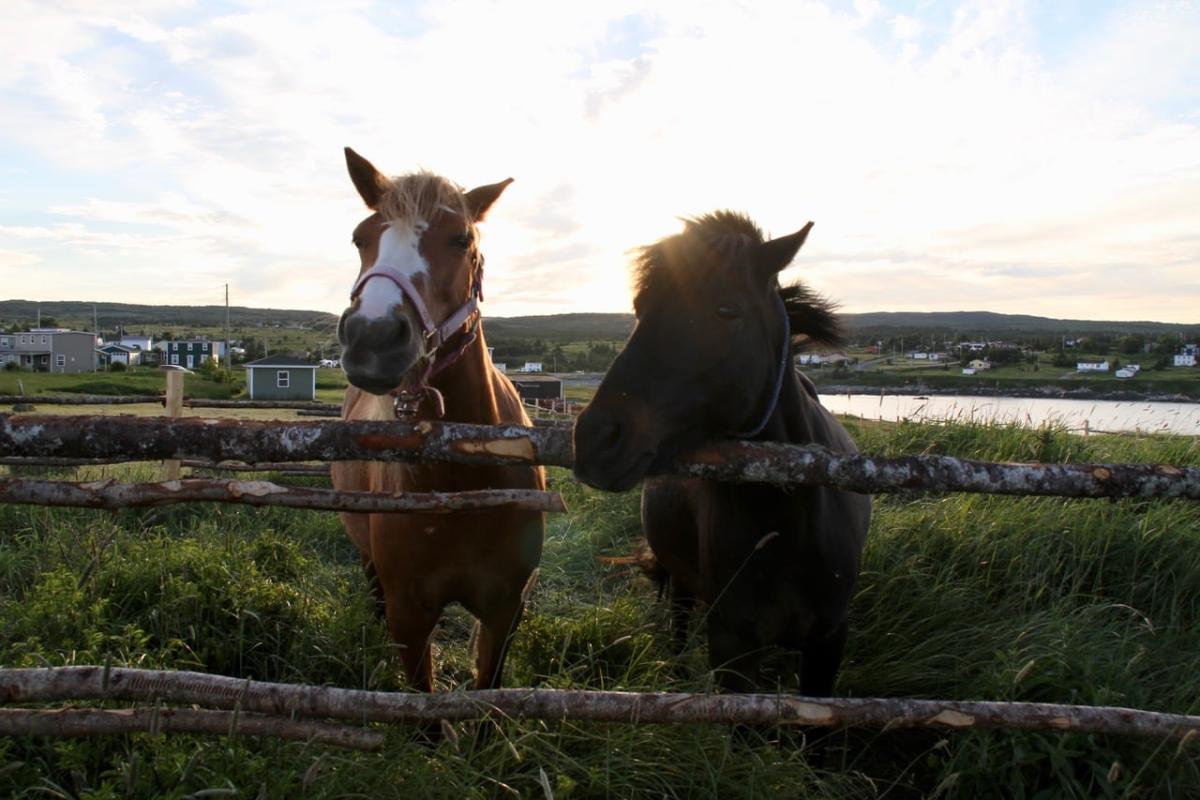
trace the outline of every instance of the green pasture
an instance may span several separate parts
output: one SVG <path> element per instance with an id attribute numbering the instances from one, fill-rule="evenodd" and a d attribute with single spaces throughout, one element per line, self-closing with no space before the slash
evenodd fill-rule
<path id="1" fill-rule="evenodd" d="M 1183 798 L 1200 796 L 1200 744 L 1062 733 L 920 730 L 827 732 L 816 750 L 788 731 L 766 730 L 737 738 L 722 725 L 670 726 L 504 721 L 453 726 L 451 736 L 431 745 L 406 726 L 388 727 L 386 751 L 367 754 L 272 740 L 141 734 L 101 739 L 0 738 L 0 796 L 19 798 L 469 798 L 788 797 Z M 888 696 L 1103 704 L 1200 714 L 1200 503 L 904 494 L 879 497 L 852 615 L 852 632 L 837 692 L 846 696 Z M 211 505 L 190 505 L 116 513 L 0 505 L 0 665 L 104 664 L 199 670 L 240 677 L 362 688 L 403 689 L 400 662 L 373 610 L 356 555 L 333 513 Z M 551 483 L 565 495 L 571 513 L 551 518 L 539 580 L 514 643 L 505 683 L 520 686 L 645 690 L 705 690 L 712 684 L 699 627 L 681 657 L 670 654 L 664 633 L 665 615 L 653 588 L 625 558 L 638 546 L 638 494 L 607 495 L 579 486 L 564 470 L 550 470 Z M 983 459 L 1061 461 L 1140 461 L 1200 465 L 1200 444 L 1184 437 L 1076 437 L 1049 427 L 846 423 L 865 451 L 888 454 L 941 453 Z M 452 691 L 469 681 L 468 617 L 456 609 L 437 633 L 440 690 Z M 153 477 L 150 464 L 84 469 L 84 476 Z M 67 478 L 73 471 L 37 472 Z"/>

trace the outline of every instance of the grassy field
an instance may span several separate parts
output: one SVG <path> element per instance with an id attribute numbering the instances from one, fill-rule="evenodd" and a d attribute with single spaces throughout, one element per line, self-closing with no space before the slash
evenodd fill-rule
<path id="1" fill-rule="evenodd" d="M 0 796 L 28 798 L 343 797 L 613 797 L 1193 797 L 1200 794 L 1200 759 L 1174 742 L 1072 734 L 840 731 L 827 734 L 819 758 L 788 736 L 736 742 L 721 725 L 682 727 L 504 721 L 488 737 L 476 738 L 474 725 L 456 725 L 457 740 L 422 745 L 406 727 L 389 728 L 385 753 L 359 754 L 297 743 L 145 734 L 97 740 L 0 739 Z M 838 694 L 1109 704 L 1199 714 L 1200 503 L 1075 501 L 1042 498 L 894 495 L 879 497 L 853 613 L 853 627 Z M 355 555 L 334 514 L 200 505 L 115 514 L 0 505 L 0 664 L 12 666 L 112 663 L 361 688 L 402 689 L 401 665 L 372 609 Z M 510 659 L 506 685 L 697 691 L 711 685 L 701 636 L 677 659 L 665 647 L 665 615 L 651 586 L 620 559 L 636 547 L 638 494 L 604 495 L 577 485 L 560 469 L 550 475 L 572 510 L 551 520 L 540 577 Z M 1199 465 L 1200 449 L 1193 438 L 1073 437 L 1061 431 L 988 426 L 848 423 L 865 451 L 890 454 L 934 452 L 989 459 L 1060 461 L 1149 461 Z M 468 681 L 467 616 L 449 613 L 438 634 L 441 689 L 452 690 Z M 150 466 L 88 468 L 83 474 L 150 478 Z"/>

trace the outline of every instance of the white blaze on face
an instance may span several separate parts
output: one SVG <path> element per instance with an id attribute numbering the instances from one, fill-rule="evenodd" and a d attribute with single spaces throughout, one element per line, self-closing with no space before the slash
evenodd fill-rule
<path id="1" fill-rule="evenodd" d="M 420 238 L 428 226 L 423 220 L 414 224 L 399 222 L 388 223 L 381 234 L 376 262 L 371 266 L 387 265 L 415 281 L 415 276 L 420 273 L 429 274 L 429 265 L 419 251 Z M 405 299 L 400 289 L 394 282 L 381 278 L 374 278 L 366 282 L 361 291 L 357 313 L 373 319 L 390 315 L 394 306 L 402 304 Z"/>

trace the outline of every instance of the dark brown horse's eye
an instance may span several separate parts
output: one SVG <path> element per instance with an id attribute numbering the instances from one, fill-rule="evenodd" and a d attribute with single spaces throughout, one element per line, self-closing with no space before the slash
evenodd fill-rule
<path id="1" fill-rule="evenodd" d="M 465 250 L 470 247 L 471 241 L 469 234 L 460 234 L 462 235 L 457 235 L 451 238 L 450 243 L 453 246 Z"/>
<path id="2" fill-rule="evenodd" d="M 352 239 L 352 244 L 358 249 L 362 249 L 364 242 L 356 237 Z"/>
<path id="3" fill-rule="evenodd" d="M 733 320 L 739 318 L 741 315 L 741 310 L 736 306 L 727 304 L 723 304 L 716 307 L 716 315 L 723 320 Z"/>

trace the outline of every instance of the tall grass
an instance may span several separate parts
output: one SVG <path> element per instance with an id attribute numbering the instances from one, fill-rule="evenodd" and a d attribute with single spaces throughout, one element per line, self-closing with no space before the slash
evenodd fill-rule
<path id="1" fill-rule="evenodd" d="M 508 721 L 455 726 L 443 742 L 430 746 L 405 727 L 389 728 L 386 752 L 367 755 L 268 740 L 138 735 L 87 741 L 22 738 L 0 740 L 0 795 L 18 797 L 796 797 L 1185 797 L 1200 794 L 1196 748 L 1178 750 L 1176 743 L 1062 733 L 899 731 L 840 731 L 823 734 L 824 748 L 803 750 L 798 736 L 731 737 L 723 726 L 645 726 Z M 1193 665 L 1200 646 L 1200 504 L 1182 501 L 1081 501 L 953 495 L 892 495 L 877 498 L 839 694 L 1103 703 L 1200 714 L 1200 680 Z M 202 670 L 228 675 L 365 688 L 403 688 L 401 664 L 373 610 L 353 552 L 333 514 L 197 505 L 118 514 L 0 506 L 0 663 L 9 666 L 103 663 Z M 507 685 L 694 691 L 711 686 L 701 636 L 678 658 L 666 646 L 664 611 L 629 559 L 639 534 L 637 493 L 614 496 L 591 492 L 555 469 L 551 476 L 573 511 L 551 520 L 538 584 L 512 648 Z M 991 426 L 849 423 L 864 451 L 890 454 L 932 452 L 984 459 L 1200 463 L 1196 441 L 1169 437 L 1074 437 L 1060 430 Z M 469 682 L 468 616 L 455 609 L 438 632 L 439 687 L 446 691 Z"/>

